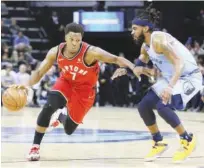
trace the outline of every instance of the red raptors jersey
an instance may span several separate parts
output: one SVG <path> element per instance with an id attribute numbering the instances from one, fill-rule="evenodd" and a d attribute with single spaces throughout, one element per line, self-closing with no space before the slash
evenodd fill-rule
<path id="1" fill-rule="evenodd" d="M 95 86 L 98 79 L 99 67 L 98 63 L 96 63 L 92 66 L 87 66 L 84 61 L 84 57 L 86 52 L 90 45 L 84 42 L 82 42 L 81 46 L 77 54 L 72 58 L 65 58 L 67 57 L 63 56 L 63 52 L 62 52 L 66 45 L 66 43 L 61 43 L 59 46 L 59 48 L 57 58 L 58 67 L 61 69 L 60 78 L 63 78 L 69 81 L 72 86 L 77 89 L 91 89 Z"/>

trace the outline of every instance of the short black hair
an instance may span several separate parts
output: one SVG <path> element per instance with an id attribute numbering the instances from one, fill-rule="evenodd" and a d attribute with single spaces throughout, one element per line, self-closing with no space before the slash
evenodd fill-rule
<path id="1" fill-rule="evenodd" d="M 161 27 L 161 12 L 157 10 L 154 8 L 152 8 L 152 4 L 150 4 L 144 11 L 140 13 L 141 14 L 134 19 L 137 19 L 146 20 L 154 25 L 154 29 Z M 153 31 L 153 29 L 150 29 L 150 31 Z"/>
<path id="2" fill-rule="evenodd" d="M 83 38 L 84 33 L 84 29 L 82 25 L 75 23 L 71 23 L 67 24 L 64 30 L 65 32 L 65 36 L 70 32 L 78 33 L 82 33 L 81 34 Z"/>

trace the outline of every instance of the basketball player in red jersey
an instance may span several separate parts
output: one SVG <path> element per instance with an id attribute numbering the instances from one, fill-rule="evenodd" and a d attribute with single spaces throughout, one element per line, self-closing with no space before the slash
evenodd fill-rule
<path id="1" fill-rule="evenodd" d="M 50 122 L 51 117 L 63 124 L 65 132 L 69 135 L 73 133 L 79 124 L 82 123 L 83 118 L 93 105 L 95 97 L 95 86 L 98 79 L 99 69 L 98 61 L 109 63 L 117 64 L 121 67 L 127 67 L 131 69 L 136 76 L 143 74 L 148 75 L 152 72 L 148 68 L 137 67 L 125 58 L 115 56 L 105 51 L 100 48 L 92 46 L 82 41 L 82 39 L 84 32 L 83 27 L 80 25 L 75 23 L 71 23 L 66 26 L 65 31 L 65 41 L 67 42 L 62 43 L 57 46 L 50 49 L 46 57 L 43 61 L 40 66 L 32 75 L 29 84 L 31 86 L 37 83 L 43 76 L 52 66 L 56 60 L 61 72 L 60 76 L 57 80 L 52 89 L 49 93 L 47 102 L 44 106 L 38 117 L 37 121 L 37 125 L 33 142 L 33 145 L 30 151 L 28 156 L 28 160 L 32 161 L 36 161 L 40 159 L 39 148 L 40 150 L 40 144 L 43 137 L 47 128 L 49 127 L 50 123 L 52 127 L 55 127 L 56 122 Z M 61 109 L 65 107 L 67 114 L 63 114 Z"/>

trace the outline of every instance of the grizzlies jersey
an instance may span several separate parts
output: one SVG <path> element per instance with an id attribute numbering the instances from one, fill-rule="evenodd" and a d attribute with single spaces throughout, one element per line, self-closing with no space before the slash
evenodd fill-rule
<path id="1" fill-rule="evenodd" d="M 152 41 L 153 41 L 154 36 L 158 34 L 165 35 L 166 39 L 166 40 L 168 43 L 172 48 L 175 54 L 179 57 L 181 57 L 184 62 L 184 65 L 181 76 L 184 76 L 189 75 L 199 69 L 195 59 L 188 49 L 180 42 L 175 38 L 169 34 L 164 32 L 158 31 L 154 31 L 151 35 L 151 37 L 150 46 L 145 45 L 144 48 L 149 56 L 150 59 L 154 65 L 154 66 L 160 70 L 163 77 L 169 81 L 173 75 L 174 73 L 174 67 L 173 65 L 167 58 L 164 54 L 160 54 L 156 53 L 153 47 Z"/>

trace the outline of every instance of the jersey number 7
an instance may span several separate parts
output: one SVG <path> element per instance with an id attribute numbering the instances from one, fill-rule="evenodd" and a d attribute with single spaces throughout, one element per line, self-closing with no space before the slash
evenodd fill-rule
<path id="1" fill-rule="evenodd" d="M 76 78 L 76 72 L 70 72 L 71 75 L 72 73 L 72 80 L 75 80 Z"/>

